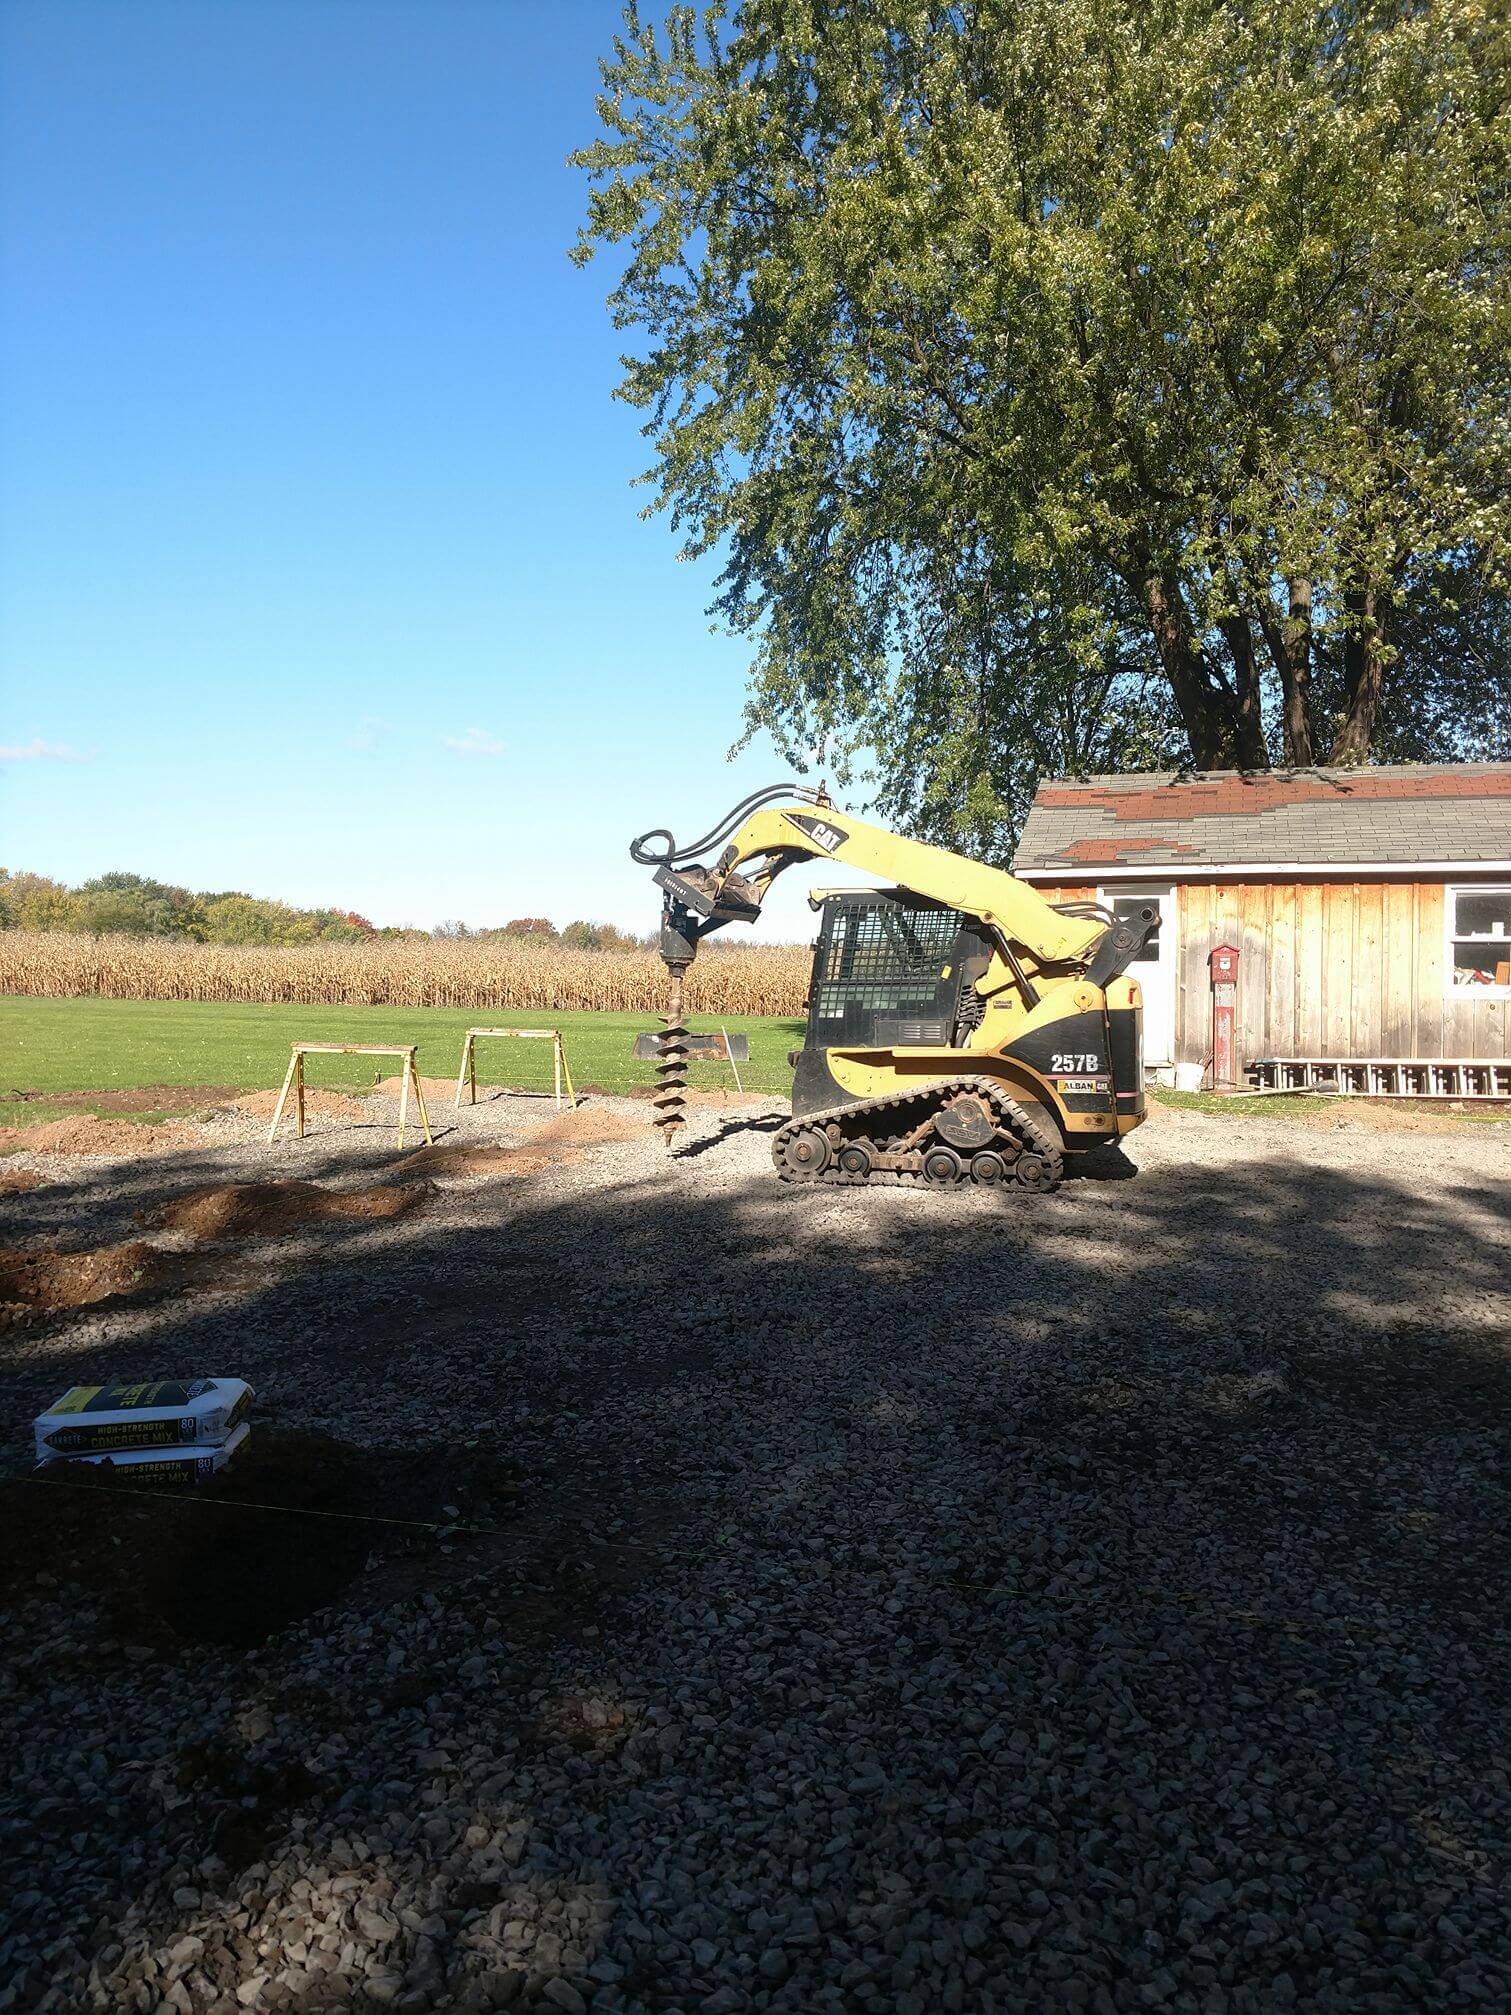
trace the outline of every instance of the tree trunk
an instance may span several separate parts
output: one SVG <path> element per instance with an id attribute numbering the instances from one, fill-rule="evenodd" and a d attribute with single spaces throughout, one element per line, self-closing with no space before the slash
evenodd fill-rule
<path id="1" fill-rule="evenodd" d="M 1309 767 L 1315 760 L 1310 711 L 1312 629 L 1311 578 L 1297 575 L 1288 581 L 1288 616 L 1280 621 L 1266 589 L 1259 592 L 1258 619 L 1281 684 L 1285 760 L 1290 767 Z"/>
<path id="2" fill-rule="evenodd" d="M 1236 702 L 1233 734 L 1237 766 L 1246 770 L 1260 770 L 1269 768 L 1268 752 L 1265 745 L 1260 704 L 1260 685 L 1249 618 L 1246 614 L 1238 613 L 1219 620 L 1233 661 L 1235 680 Z"/>
<path id="3" fill-rule="evenodd" d="M 1214 689 L 1176 580 L 1153 567 L 1143 570 L 1138 585 L 1149 614 L 1155 644 L 1187 732 L 1195 764 L 1200 770 L 1234 766 L 1235 738 L 1227 697 Z"/>
<path id="4" fill-rule="evenodd" d="M 1388 597 L 1370 577 L 1344 596 L 1348 622 L 1344 644 L 1345 702 L 1341 720 L 1330 751 L 1330 762 L 1341 766 L 1363 763 L 1368 757 L 1384 679 Z"/>

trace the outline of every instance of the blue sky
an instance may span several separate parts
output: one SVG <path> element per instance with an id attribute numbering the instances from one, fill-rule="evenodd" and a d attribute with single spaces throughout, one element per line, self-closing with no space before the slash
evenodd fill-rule
<path id="1" fill-rule="evenodd" d="M 188 884 L 355 907 L 383 923 L 496 922 L 524 912 L 652 926 L 655 893 L 625 854 L 631 833 L 657 823 L 696 835 L 743 792 L 786 773 L 765 739 L 734 762 L 749 646 L 708 633 L 713 566 L 680 564 L 666 523 L 640 520 L 638 416 L 610 397 L 621 343 L 604 308 L 608 268 L 568 263 L 584 187 L 564 157 L 594 133 L 597 68 L 620 15 L 604 0 L 6 0 L 0 32 L 0 861 L 74 881 L 117 866 Z M 812 925 L 796 885 L 773 897 L 763 935 L 807 936 Z"/>

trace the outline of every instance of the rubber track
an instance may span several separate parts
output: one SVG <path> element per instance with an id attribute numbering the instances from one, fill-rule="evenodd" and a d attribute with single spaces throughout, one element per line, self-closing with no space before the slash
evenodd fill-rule
<path id="1" fill-rule="evenodd" d="M 1063 1175 L 1064 1156 L 1057 1132 L 1008 1095 L 995 1079 L 971 1075 L 887 1096 L 817 1111 L 790 1120 L 773 1137 L 772 1151 L 779 1179 L 788 1183 L 824 1186 L 876 1187 L 886 1186 L 945 1190 L 972 1186 L 968 1172 L 962 1181 L 934 1182 L 921 1171 L 876 1170 L 861 1176 L 840 1169 L 835 1159 L 817 1176 L 806 1176 L 785 1168 L 780 1158 L 783 1142 L 805 1127 L 820 1127 L 919 1103 L 932 1096 L 939 1105 L 965 1091 L 985 1095 L 998 1117 L 999 1125 L 1044 1159 L 1050 1170 L 1050 1181 L 1031 1190 L 1010 1178 L 994 1187 L 1043 1196 L 1058 1187 Z"/>

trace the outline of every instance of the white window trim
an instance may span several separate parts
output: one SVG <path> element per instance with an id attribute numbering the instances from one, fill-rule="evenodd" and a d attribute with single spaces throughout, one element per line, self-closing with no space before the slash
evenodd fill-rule
<path id="1" fill-rule="evenodd" d="M 1444 919 L 1444 998 L 1457 1003 L 1485 1001 L 1490 1002 L 1511 1000 L 1511 985 L 1456 985 L 1454 980 L 1455 966 L 1454 946 L 1456 942 L 1476 942 L 1505 947 L 1507 958 L 1511 961 L 1511 937 L 1499 939 L 1455 932 L 1456 897 L 1460 894 L 1511 894 L 1511 882 L 1463 882 L 1445 884 Z"/>

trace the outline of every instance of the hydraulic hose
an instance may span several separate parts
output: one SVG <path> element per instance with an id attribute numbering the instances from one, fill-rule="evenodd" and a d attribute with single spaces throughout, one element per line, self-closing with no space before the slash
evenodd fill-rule
<path id="1" fill-rule="evenodd" d="M 825 801 L 814 787 L 785 783 L 756 791 L 738 804 L 707 834 L 689 845 L 678 847 L 672 833 L 666 828 L 651 829 L 631 841 L 629 850 L 632 859 L 640 866 L 673 867 L 698 860 L 701 855 L 725 841 L 754 809 L 783 797 L 794 798 L 809 804 L 818 804 Z M 656 847 L 652 842 L 665 841 L 665 847 Z"/>

